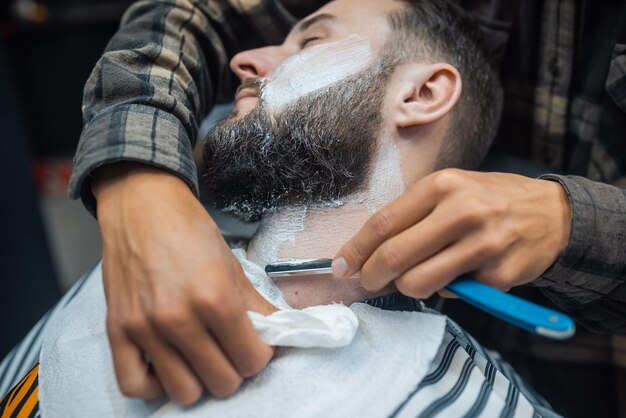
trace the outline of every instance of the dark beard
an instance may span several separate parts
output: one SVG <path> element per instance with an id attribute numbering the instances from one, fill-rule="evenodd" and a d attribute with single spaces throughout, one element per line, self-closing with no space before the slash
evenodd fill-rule
<path id="1" fill-rule="evenodd" d="M 248 114 L 238 119 L 232 116 L 220 122 L 209 132 L 204 149 L 204 162 L 203 173 L 207 195 L 213 205 L 247 222 L 258 221 L 265 213 L 279 207 L 294 205 L 306 205 L 337 199 L 359 190 L 367 180 L 382 121 L 382 106 L 388 79 L 387 72 L 377 65 L 357 78 L 340 82 L 325 90 L 307 95 L 277 113 L 272 120 L 262 101 Z"/>

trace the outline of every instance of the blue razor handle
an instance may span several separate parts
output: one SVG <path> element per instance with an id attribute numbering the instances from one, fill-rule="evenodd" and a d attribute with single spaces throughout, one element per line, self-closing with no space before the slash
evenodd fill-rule
<path id="1" fill-rule="evenodd" d="M 468 303 L 490 314 L 521 328 L 533 333 L 554 339 L 565 339 L 571 337 L 575 332 L 575 324 L 570 317 L 562 313 L 525 300 L 508 293 L 503 292 L 468 277 L 462 277 L 449 284 L 446 288 Z M 268 276 L 275 279 L 322 274 L 328 275 L 332 273 L 331 265 L 332 259 L 309 259 L 305 260 L 287 260 L 270 264 L 265 267 L 265 271 Z"/>
<path id="2" fill-rule="evenodd" d="M 566 339 L 575 334 L 575 323 L 570 317 L 560 312 L 541 306 L 508 293 L 503 292 L 468 277 L 461 277 L 445 287 L 466 302 L 490 314 L 521 328 L 533 333 L 554 339 Z"/>

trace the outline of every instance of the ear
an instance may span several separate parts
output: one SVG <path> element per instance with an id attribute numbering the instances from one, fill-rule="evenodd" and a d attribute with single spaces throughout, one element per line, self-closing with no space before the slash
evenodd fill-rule
<path id="1" fill-rule="evenodd" d="M 435 64 L 416 64 L 406 65 L 398 68 L 398 82 L 395 95 L 393 99 L 393 111 L 395 124 L 399 128 L 406 128 L 411 126 L 428 124 L 438 120 L 448 114 L 458 101 L 462 88 L 461 76 L 455 67 L 445 63 L 437 63 Z"/>

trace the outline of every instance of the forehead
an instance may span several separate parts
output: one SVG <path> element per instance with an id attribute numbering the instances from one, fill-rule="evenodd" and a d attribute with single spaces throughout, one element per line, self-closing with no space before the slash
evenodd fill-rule
<path id="1" fill-rule="evenodd" d="M 332 26 L 337 35 L 344 36 L 351 34 L 357 34 L 368 37 L 374 45 L 378 43 L 382 44 L 386 38 L 390 29 L 387 17 L 388 12 L 401 9 L 405 6 L 401 0 L 336 0 L 327 4 L 298 23 L 291 33 L 298 32 L 313 26 L 317 22 L 321 21 Z"/>

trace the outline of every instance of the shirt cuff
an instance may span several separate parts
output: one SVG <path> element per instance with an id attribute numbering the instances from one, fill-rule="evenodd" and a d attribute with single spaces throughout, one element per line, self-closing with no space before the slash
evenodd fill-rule
<path id="1" fill-rule="evenodd" d="M 182 123 L 171 114 L 149 106 L 132 104 L 117 107 L 99 114 L 84 126 L 73 163 L 73 170 L 70 178 L 68 194 L 73 200 L 80 197 L 87 210 L 96 217 L 96 199 L 91 190 L 92 174 L 97 167 L 116 162 L 131 161 L 143 163 L 170 171 L 184 179 L 197 197 L 199 193 L 197 172 L 189 136 Z"/>
<path id="2" fill-rule="evenodd" d="M 622 283 L 619 265 L 624 263 L 624 254 L 620 253 L 622 246 L 619 241 L 626 230 L 624 202 L 625 198 L 623 191 L 616 187 L 592 181 L 582 177 L 547 174 L 539 178 L 559 182 L 564 188 L 570 201 L 572 216 L 571 232 L 567 247 L 553 265 L 539 278 L 532 283 L 539 287 L 558 304 L 565 309 L 575 309 L 604 297 Z"/>

